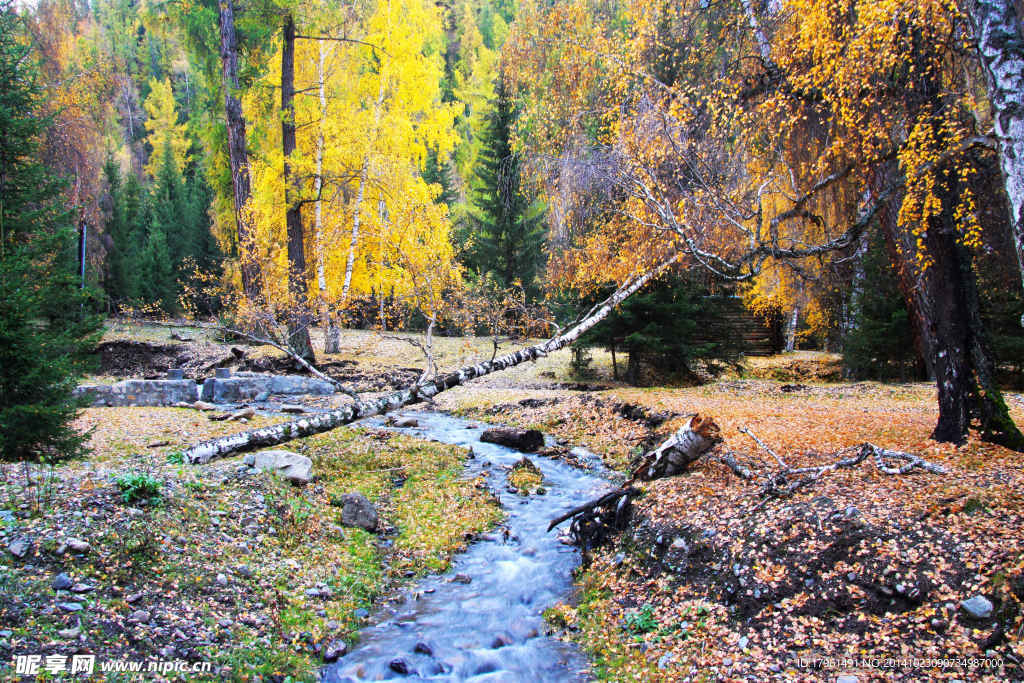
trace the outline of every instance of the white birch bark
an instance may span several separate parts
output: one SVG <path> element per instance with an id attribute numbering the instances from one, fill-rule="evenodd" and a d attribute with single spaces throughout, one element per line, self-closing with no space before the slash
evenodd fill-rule
<path id="1" fill-rule="evenodd" d="M 970 13 L 975 29 L 978 51 L 987 76 L 989 97 L 994 115 L 994 132 L 999 142 L 1001 169 L 1010 207 L 1010 227 L 1023 284 L 1024 280 L 1024 39 L 1021 16 L 1014 0 L 974 0 L 971 4 Z M 1024 313 L 1020 321 L 1024 327 Z"/>
<path id="2" fill-rule="evenodd" d="M 711 418 L 694 415 L 689 421 L 655 449 L 644 456 L 639 466 L 633 473 L 633 478 L 650 480 L 674 475 L 685 471 L 689 466 L 722 440 L 718 427 Z"/>
<path id="3" fill-rule="evenodd" d="M 801 307 L 798 303 L 794 308 L 787 326 L 785 345 L 785 352 L 793 352 L 795 349 L 796 335 Z"/>
<path id="4" fill-rule="evenodd" d="M 353 219 L 348 252 L 341 296 L 341 303 L 346 302 L 350 291 L 360 229 L 361 212 L 368 172 L 369 155 L 364 157 L 360 171 L 357 193 L 353 215 Z M 379 129 L 379 125 L 384 96 L 384 77 L 382 68 L 379 80 L 378 96 L 374 106 L 374 124 L 371 137 L 371 145 Z"/>
<path id="5" fill-rule="evenodd" d="M 316 171 L 315 186 L 317 198 L 314 206 L 315 230 L 315 246 L 317 262 L 317 277 L 321 324 L 324 330 L 324 352 L 328 354 L 340 352 L 340 333 L 332 318 L 327 300 L 327 287 L 325 269 L 325 238 L 323 232 L 323 202 L 322 198 L 323 184 L 323 164 L 325 139 L 324 128 L 327 115 L 327 105 L 325 83 L 325 68 L 326 48 L 323 41 L 319 41 L 318 68 L 317 72 L 319 101 L 321 113 L 320 128 L 317 140 L 316 155 Z"/>

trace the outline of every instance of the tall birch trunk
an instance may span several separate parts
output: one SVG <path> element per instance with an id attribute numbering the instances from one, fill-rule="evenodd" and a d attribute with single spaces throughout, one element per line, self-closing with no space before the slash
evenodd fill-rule
<path id="1" fill-rule="evenodd" d="M 324 330 L 324 354 L 338 353 L 340 349 L 340 333 L 331 313 L 328 298 L 325 268 L 325 239 L 323 233 L 323 168 L 325 137 L 324 128 L 327 115 L 327 105 L 325 83 L 325 67 L 326 49 L 323 41 L 318 41 L 318 66 L 317 71 L 318 91 L 321 113 L 320 127 L 317 139 L 316 158 L 316 173 L 315 184 L 316 198 L 314 210 L 317 269 L 317 278 L 321 324 Z"/>
<path id="2" fill-rule="evenodd" d="M 360 229 L 361 210 L 368 170 L 368 159 L 364 157 L 360 170 L 359 179 L 353 214 L 353 218 L 348 250 L 346 260 L 346 264 L 341 295 L 342 304 L 346 303 L 350 290 Z"/>
<path id="3" fill-rule="evenodd" d="M 792 352 L 795 350 L 796 340 L 796 336 L 801 308 L 798 303 L 794 308 L 788 321 L 785 344 L 785 352 Z"/>
<path id="4" fill-rule="evenodd" d="M 251 252 L 254 246 L 249 224 L 244 215 L 245 207 L 251 194 L 251 185 L 247 155 L 246 129 L 240 100 L 237 94 L 239 89 L 238 47 L 232 0 L 218 0 L 219 13 L 218 18 L 220 38 L 221 82 L 224 95 L 229 162 L 232 178 L 234 210 L 243 294 L 253 303 L 259 300 L 262 287 L 262 277 L 256 254 Z"/>
<path id="5" fill-rule="evenodd" d="M 994 130 L 999 142 L 1001 168 L 1010 211 L 1010 227 L 1022 280 L 1024 284 L 1024 27 L 1022 17 L 1014 0 L 973 0 L 969 12 L 975 29 L 978 51 L 987 76 L 988 93 L 994 116 Z M 1024 312 L 1020 323 L 1024 327 Z"/>
<path id="6" fill-rule="evenodd" d="M 306 417 L 294 421 L 248 431 L 200 443 L 185 451 L 184 456 L 189 463 L 202 463 L 234 453 L 271 446 L 330 430 L 369 416 L 386 413 L 435 396 L 446 390 L 483 376 L 547 355 L 570 344 L 607 317 L 609 313 L 630 296 L 671 266 L 677 257 L 673 256 L 655 268 L 623 285 L 605 300 L 593 308 L 569 330 L 539 344 L 523 348 L 491 360 L 468 366 L 425 383 L 415 385 L 372 401 L 358 401 L 334 411 Z"/>
<path id="7" fill-rule="evenodd" d="M 341 296 L 342 303 L 346 302 L 350 291 L 360 229 L 361 211 L 368 174 L 369 154 L 363 160 L 360 171 L 357 193 L 353 215 L 353 219 Z M 379 78 L 378 96 L 374 106 L 374 125 L 372 130 L 371 141 L 375 138 L 378 131 L 384 95 L 384 79 L 383 66 Z"/>

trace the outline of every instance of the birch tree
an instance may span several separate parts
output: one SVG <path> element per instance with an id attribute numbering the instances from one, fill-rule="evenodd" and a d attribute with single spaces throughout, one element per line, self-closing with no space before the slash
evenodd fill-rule
<path id="1" fill-rule="evenodd" d="M 1001 167 L 1009 206 L 1009 222 L 1022 279 L 1024 285 L 1024 105 L 1024 19 L 1020 12 L 1020 5 L 1010 0 L 973 0 L 966 8 L 973 22 L 979 56 L 985 71 L 989 98 L 992 109 L 994 133 L 999 145 Z M 1020 324 L 1024 327 L 1024 311 L 1022 311 Z"/>

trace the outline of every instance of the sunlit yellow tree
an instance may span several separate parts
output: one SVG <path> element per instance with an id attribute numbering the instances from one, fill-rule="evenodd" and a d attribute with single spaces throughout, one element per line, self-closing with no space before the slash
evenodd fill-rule
<path id="1" fill-rule="evenodd" d="M 174 165 L 179 173 L 183 173 L 185 166 L 189 159 L 188 152 L 190 144 L 186 131 L 188 126 L 184 123 L 179 124 L 174 96 L 169 78 L 150 81 L 150 93 L 144 104 L 147 117 L 145 124 L 147 139 L 151 147 L 149 159 L 145 166 L 145 171 L 151 178 L 155 178 L 163 162 L 164 154 L 169 151 Z"/>

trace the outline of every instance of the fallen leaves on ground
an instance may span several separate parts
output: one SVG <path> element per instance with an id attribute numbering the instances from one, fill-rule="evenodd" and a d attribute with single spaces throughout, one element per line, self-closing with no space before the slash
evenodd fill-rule
<path id="1" fill-rule="evenodd" d="M 384 432 L 343 428 L 286 445 L 312 459 L 315 480 L 302 488 L 270 473 L 256 473 L 235 457 L 200 467 L 181 464 L 180 450 L 192 442 L 237 430 L 238 424 L 212 422 L 195 410 L 167 408 L 94 408 L 84 411 L 78 426 L 92 429 L 93 453 L 89 458 L 61 464 L 27 488 L 21 467 L 7 467 L 0 485 L 0 499 L 18 514 L 0 525 L 4 550 L 0 555 L 0 629 L 12 632 L 0 644 L 8 667 L 11 653 L 48 655 L 90 651 L 102 658 L 213 661 L 217 679 L 316 680 L 325 648 L 334 641 L 350 641 L 376 603 L 400 583 L 427 572 L 443 570 L 474 534 L 491 527 L 502 516 L 499 506 L 472 481 L 462 479 L 465 450 Z M 382 519 L 382 535 L 340 525 L 339 496 L 358 490 L 375 503 Z M 148 500 L 126 502 L 113 478 L 130 471 L 155 481 L 159 494 Z M 53 581 L 64 572 L 76 587 L 57 591 Z M 21 558 L 6 549 L 16 539 L 29 544 Z M 76 552 L 68 543 L 74 538 L 88 543 L 88 551 Z M 255 427 L 282 419 L 255 416 L 249 426 Z"/>
<path id="2" fill-rule="evenodd" d="M 962 448 L 928 439 L 936 418 L 933 386 L 876 384 L 788 385 L 767 381 L 734 380 L 701 387 L 667 390 L 620 389 L 592 394 L 553 392 L 527 400 L 507 393 L 475 397 L 463 412 L 523 426 L 542 428 L 570 441 L 583 443 L 620 469 L 634 454 L 664 438 L 693 411 L 712 415 L 722 428 L 726 447 L 744 465 L 761 473 L 779 469 L 777 463 L 737 428 L 747 426 L 794 468 L 831 463 L 837 450 L 866 441 L 915 454 L 948 468 L 947 476 L 918 472 L 902 476 L 883 475 L 869 460 L 852 469 L 834 471 L 791 497 L 764 501 L 758 482 L 742 482 L 726 466 L 704 459 L 688 474 L 644 484 L 645 494 L 636 504 L 633 525 L 615 545 L 597 550 L 579 581 L 580 602 L 553 610 L 548 617 L 593 654 L 598 675 L 613 680 L 676 680 L 701 674 L 732 680 L 777 676 L 808 681 L 848 673 L 865 680 L 900 678 L 1002 679 L 1021 676 L 1024 585 L 1024 476 L 1020 456 L 972 437 Z M 913 668 L 908 659 L 981 657 L 998 657 L 1006 668 Z M 994 604 L 991 618 L 971 619 L 959 604 L 979 594 Z M 827 670 L 807 667 L 825 657 L 861 659 Z M 871 658 L 894 661 L 891 669 L 866 665 Z M 1015 419 L 1024 424 L 1024 413 L 1011 396 Z"/>

